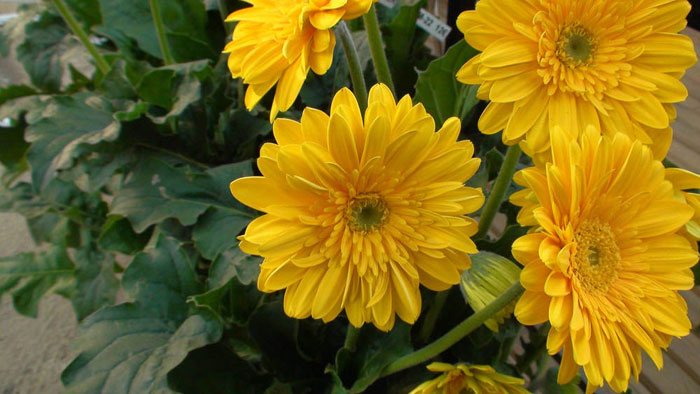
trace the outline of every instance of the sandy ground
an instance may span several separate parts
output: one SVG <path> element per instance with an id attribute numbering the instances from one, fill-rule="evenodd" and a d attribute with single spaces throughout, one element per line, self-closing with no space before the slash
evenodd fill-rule
<path id="1" fill-rule="evenodd" d="M 16 394 L 56 393 L 61 392 L 60 373 L 74 356 L 69 349 L 69 342 L 75 335 L 77 323 L 70 302 L 58 296 L 53 295 L 42 300 L 38 318 L 34 319 L 21 316 L 14 311 L 10 297 L 4 297 L 0 306 L 0 394 Z M 29 235 L 25 221 L 20 215 L 9 213 L 0 213 L 0 257 L 30 250 L 34 245 Z"/>
<path id="2" fill-rule="evenodd" d="M 3 297 L 0 303 L 0 394 L 50 394 L 63 392 L 59 374 L 74 356 L 69 349 L 69 342 L 75 337 L 77 324 L 71 305 L 66 299 L 52 294 L 41 301 L 38 319 L 27 318 L 14 312 L 10 295 Z M 0 213 L 0 257 L 9 256 L 32 249 L 34 245 L 23 217 L 12 213 Z M 21 68 L 6 59 L 0 59 L 0 79 L 21 82 L 27 78 Z M 0 13 L 12 11 L 14 4 L 0 4 Z"/>

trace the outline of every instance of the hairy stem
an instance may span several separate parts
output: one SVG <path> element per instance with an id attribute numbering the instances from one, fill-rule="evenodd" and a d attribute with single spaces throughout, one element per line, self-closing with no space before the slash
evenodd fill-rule
<path id="1" fill-rule="evenodd" d="M 507 305 L 511 303 L 523 293 L 523 289 L 520 283 L 515 283 L 499 297 L 483 309 L 475 313 L 441 337 L 432 343 L 389 364 L 382 372 L 381 376 L 386 376 L 420 364 L 431 359 L 449 348 L 472 332 L 495 314 L 500 311 Z"/>
<path id="2" fill-rule="evenodd" d="M 385 51 L 378 19 L 375 8 L 375 5 L 372 5 L 367 13 L 363 17 L 365 27 L 368 37 L 368 41 L 373 62 L 378 82 L 382 83 L 388 86 L 394 95 L 396 94 Z"/>
<path id="3" fill-rule="evenodd" d="M 336 27 L 336 34 L 342 45 L 345 53 L 354 92 L 359 104 L 361 112 L 364 112 L 367 106 L 367 101 L 368 97 L 366 84 L 364 79 L 363 72 L 352 36 L 347 24 L 342 20 Z"/>
<path id="4" fill-rule="evenodd" d="M 110 69 L 110 65 L 102 55 L 94 44 L 90 40 L 88 35 L 79 22 L 77 21 L 72 13 L 63 0 L 54 0 L 54 4 L 64 20 L 71 30 L 86 48 L 95 61 L 97 67 L 102 74 L 107 74 Z"/>
<path id="5" fill-rule="evenodd" d="M 159 0 L 149 0 L 149 3 L 153 20 L 156 30 L 158 40 L 165 65 L 170 65 L 175 63 L 171 50 L 170 45 L 166 33 L 165 28 L 160 10 Z"/>
<path id="6" fill-rule="evenodd" d="M 344 344 L 344 348 L 353 353 L 356 349 L 357 342 L 359 337 L 360 329 L 355 327 L 349 323 L 347 329 L 346 337 Z"/>

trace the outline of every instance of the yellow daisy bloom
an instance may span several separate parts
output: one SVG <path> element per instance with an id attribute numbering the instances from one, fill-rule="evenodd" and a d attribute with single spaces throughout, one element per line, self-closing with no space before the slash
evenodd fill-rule
<path id="1" fill-rule="evenodd" d="M 481 160 L 472 157 L 474 148 L 470 141 L 457 141 L 461 121 L 451 117 L 437 133 L 434 121 L 421 104 L 414 105 L 408 95 L 397 103 L 385 85 L 376 85 L 370 90 L 368 107 L 363 118 L 354 95 L 345 87 L 334 97 L 329 115 L 312 108 L 305 109 L 300 122 L 284 119 L 277 119 L 272 127 L 277 144 L 268 143 L 263 146 L 257 164 L 263 176 L 237 179 L 231 183 L 231 193 L 241 202 L 266 214 L 251 222 L 241 240 L 241 248 L 246 252 L 264 257 L 257 285 L 264 292 L 284 291 L 284 310 L 290 316 L 296 318 L 314 317 L 328 323 L 344 309 L 352 325 L 359 327 L 368 321 L 386 332 L 393 327 L 396 313 L 404 322 L 415 323 L 421 309 L 419 283 L 434 291 L 442 291 L 459 282 L 461 272 L 470 266 L 469 253 L 477 253 L 476 247 L 469 237 L 477 232 L 476 221 L 464 215 L 479 210 L 484 200 L 481 190 L 463 185 L 477 170 Z"/>
<path id="2" fill-rule="evenodd" d="M 456 24 L 469 44 L 482 52 L 467 62 L 457 74 L 458 81 L 468 84 L 480 84 L 478 98 L 491 101 L 478 121 L 482 133 L 491 134 L 503 130 L 503 142 L 510 145 L 520 142 L 524 151 L 532 157 L 547 159 L 551 129 L 558 124 L 571 141 L 577 138 L 576 131 L 592 126 L 608 135 L 621 132 L 650 145 L 657 159 L 663 158 L 671 143 L 670 121 L 676 117 L 672 103 L 683 101 L 687 96 L 687 88 L 678 80 L 697 60 L 691 39 L 677 33 L 685 27 L 690 5 L 687 0 L 526 0 L 520 1 L 482 0 L 477 3 L 476 10 L 462 13 Z"/>
<path id="3" fill-rule="evenodd" d="M 310 69 L 319 75 L 325 74 L 332 64 L 335 38 L 332 28 L 341 19 L 353 19 L 367 11 L 374 0 L 245 0 L 253 6 L 236 11 L 229 15 L 226 21 L 237 21 L 232 40 L 225 46 L 224 53 L 229 53 L 228 66 L 233 78 L 243 78 L 243 82 L 249 85 L 245 97 L 245 104 L 248 110 L 252 109 L 273 86 L 277 85 L 270 115 L 271 122 L 279 112 L 289 109 L 296 99 L 300 91 Z"/>
<path id="4" fill-rule="evenodd" d="M 514 180 L 526 188 L 511 195 L 511 202 L 522 207 L 517 220 L 524 226 L 532 226 L 532 232 L 516 240 L 512 247 L 513 256 L 525 266 L 519 278 L 526 291 L 515 307 L 515 315 L 522 324 L 530 325 L 551 322 L 547 345 L 550 355 L 564 349 L 558 379 L 561 384 L 569 382 L 582 366 L 588 379 L 589 393 L 606 382 L 617 392 L 626 391 L 630 375 L 638 377 L 641 367 L 641 350 L 645 351 L 660 369 L 663 362 L 661 349 L 667 348 L 672 338 L 686 336 L 691 328 L 685 301 L 677 291 L 693 288 L 693 275 L 690 269 L 698 260 L 698 254 L 680 232 L 693 216 L 695 210 L 675 196 L 674 189 L 661 162 L 654 159 L 650 148 L 621 133 L 608 138 L 590 127 L 577 141 L 570 141 L 560 129 L 552 133 L 552 162 L 543 167 L 528 168 L 517 173 Z"/>
<path id="5" fill-rule="evenodd" d="M 472 365 L 460 364 L 452 365 L 438 362 L 434 362 L 427 366 L 427 369 L 433 372 L 441 372 L 442 374 L 434 379 L 423 383 L 410 392 L 410 394 L 459 394 L 464 393 L 487 394 L 525 394 L 530 393 L 523 386 L 525 381 L 522 379 L 500 374 L 495 371 L 492 367 L 484 365 Z"/>

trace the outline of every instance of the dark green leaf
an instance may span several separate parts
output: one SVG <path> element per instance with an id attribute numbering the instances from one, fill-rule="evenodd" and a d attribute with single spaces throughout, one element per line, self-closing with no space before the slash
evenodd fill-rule
<path id="1" fill-rule="evenodd" d="M 114 304 L 117 291 L 119 287 L 119 282 L 114 273 L 114 257 L 110 254 L 106 254 L 94 249 L 92 245 L 87 245 L 76 252 L 75 256 L 76 274 L 75 272 L 76 288 L 72 295 L 71 300 L 74 310 L 79 321 L 83 319 L 97 310 L 101 307 Z"/>
<path id="2" fill-rule="evenodd" d="M 24 66 L 25 70 L 29 76 L 33 85 L 45 91 L 56 92 L 60 90 L 65 76 L 69 74 L 69 63 L 85 74 L 91 75 L 95 68 L 91 65 L 89 54 L 79 41 L 72 35 L 60 16 L 47 12 L 43 12 L 34 20 L 26 24 L 24 41 L 16 49 L 17 58 Z"/>
<path id="3" fill-rule="evenodd" d="M 130 179 L 114 199 L 111 213 L 128 217 L 137 232 L 141 232 L 150 226 L 169 218 L 177 218 L 181 224 L 188 226 L 193 224 L 209 208 L 225 212 L 233 216 L 250 215 L 236 208 L 230 199 L 222 200 L 222 195 L 229 188 L 216 181 L 215 177 L 196 168 L 176 162 L 169 164 L 168 159 L 150 156 L 141 160 Z M 233 229 L 230 234 L 232 238 L 238 233 Z M 202 229 L 205 233 L 209 229 Z"/>
<path id="4" fill-rule="evenodd" d="M 428 35 L 422 31 L 418 30 L 416 22 L 421 8 L 426 4 L 426 0 L 412 0 L 408 1 L 401 1 L 400 5 L 387 13 L 391 20 L 385 27 L 385 35 L 386 50 L 388 57 L 396 92 L 399 97 L 412 93 L 413 87 L 418 76 L 416 70 L 426 67 L 427 63 L 431 58 L 424 44 Z"/>
<path id="5" fill-rule="evenodd" d="M 195 276 L 193 259 L 182 244 L 171 238 L 161 236 L 151 248 L 135 257 L 124 274 L 123 285 L 125 292 L 135 302 L 102 309 L 85 319 L 80 327 L 80 333 L 75 343 L 79 356 L 63 371 L 62 380 L 69 392 L 110 392 L 117 393 L 140 392 L 168 392 L 167 374 L 183 361 L 190 351 L 218 341 L 222 334 L 222 323 L 209 312 L 203 311 L 190 315 L 186 302 L 187 297 L 200 292 L 202 288 Z"/>
<path id="6" fill-rule="evenodd" d="M 150 238 L 151 232 L 146 232 L 139 234 L 135 233 L 129 221 L 123 217 L 114 215 L 107 218 L 102 228 L 99 238 L 98 243 L 101 248 L 107 251 L 112 251 L 132 255 L 142 250 Z"/>
<path id="7" fill-rule="evenodd" d="M 241 251 L 237 246 L 221 254 L 213 261 L 209 271 L 208 288 L 216 288 L 224 285 L 230 280 L 234 278 L 239 282 L 245 285 L 253 283 L 258 277 L 261 260 L 259 257 L 248 255 Z"/>
<path id="8" fill-rule="evenodd" d="M 222 333 L 222 327 L 218 319 L 207 313 L 201 313 L 186 317 L 139 303 L 128 303 L 101 310 L 85 319 L 81 325 L 79 335 L 75 342 L 76 350 L 81 354 L 63 371 L 61 379 L 69 392 L 93 393 L 136 393 L 169 392 L 166 375 L 182 362 L 190 351 L 218 341 Z"/>
<path id="9" fill-rule="evenodd" d="M 240 394 L 253 394 L 262 392 L 268 380 L 256 374 L 249 364 L 221 345 L 215 344 L 198 349 L 188 354 L 187 358 L 176 368 L 170 372 L 168 378 L 171 388 L 179 392 L 187 394 L 229 394 L 233 393 Z"/>
<path id="10" fill-rule="evenodd" d="M 401 357 L 413 351 L 410 336 L 411 326 L 398 322 L 388 334 L 374 329 L 366 329 L 361 332 L 355 357 L 356 362 L 359 367 L 359 372 L 357 378 L 351 388 L 351 392 L 356 393 L 360 393 L 364 391 L 374 382 L 379 378 L 383 369 L 392 362 Z"/>
<path id="11" fill-rule="evenodd" d="M 240 177 L 252 175 L 252 169 L 249 161 L 212 168 L 208 172 L 215 186 L 213 192 L 219 193 L 217 199 L 230 209 L 210 208 L 198 221 L 193 232 L 193 239 L 202 256 L 210 260 L 216 259 L 218 255 L 227 250 L 237 246 L 238 242 L 236 237 L 247 225 L 251 219 L 251 215 L 233 198 L 229 190 L 230 182 Z"/>
<path id="12" fill-rule="evenodd" d="M 54 175 L 56 171 L 69 167 L 72 163 L 74 158 L 80 154 L 83 145 L 92 145 L 105 141 L 111 141 L 117 138 L 120 132 L 120 124 L 113 117 L 108 103 L 102 98 L 94 96 L 80 94 L 73 96 L 55 96 L 37 119 L 28 119 L 29 125 L 24 138 L 32 144 L 28 152 L 28 160 L 32 167 L 32 177 L 35 187 L 43 188 Z"/>
<path id="13" fill-rule="evenodd" d="M 201 293 L 204 287 L 197 280 L 194 268 L 195 263 L 193 254 L 179 242 L 170 237 L 160 236 L 154 247 L 150 248 L 136 256 L 125 272 L 122 283 L 123 288 L 133 299 L 147 303 L 149 307 L 174 311 L 179 310 L 181 314 L 186 314 L 186 300 L 189 296 Z"/>
<path id="14" fill-rule="evenodd" d="M 249 321 L 249 332 L 261 350 L 264 362 L 277 378 L 283 381 L 291 381 L 303 379 L 309 379 L 319 375 L 323 367 L 307 360 L 299 355 L 294 332 L 297 321 L 286 316 L 283 311 L 281 302 L 274 302 L 263 305 L 254 312 Z"/>
<path id="15" fill-rule="evenodd" d="M 223 135 L 223 144 L 228 158 L 229 154 L 234 160 L 242 160 L 247 159 L 256 155 L 261 141 L 263 137 L 271 132 L 271 124 L 267 119 L 263 119 L 253 116 L 243 108 L 233 110 L 231 113 L 222 113 L 220 118 L 218 127 Z"/>
<path id="16" fill-rule="evenodd" d="M 431 62 L 427 69 L 419 74 L 416 86 L 416 94 L 415 99 L 423 104 L 428 112 L 435 118 L 437 124 L 441 124 L 450 117 L 455 116 L 463 120 L 478 101 L 476 97 L 477 86 L 464 85 L 457 81 L 455 75 L 462 65 L 478 52 L 472 48 L 463 40 L 452 46 L 444 56 Z"/>
<path id="17" fill-rule="evenodd" d="M 7 101 L 21 97 L 29 96 L 37 94 L 36 90 L 28 86 L 24 85 L 11 85 L 4 87 L 0 88 L 0 104 L 3 104 Z"/>
<path id="18" fill-rule="evenodd" d="M 160 159 L 152 157 L 147 157 L 141 161 L 135 169 L 131 177 L 115 197 L 111 209 L 111 214 L 120 215 L 128 218 L 136 231 L 140 233 L 144 231 L 150 226 L 169 218 L 176 218 L 184 225 L 191 225 L 195 223 L 198 217 L 210 207 L 211 203 L 205 198 L 210 195 L 201 180 L 206 177 L 203 173 L 195 172 L 188 167 L 175 167 Z"/>
<path id="19" fill-rule="evenodd" d="M 101 16 L 99 8 L 99 0 L 66 0 L 66 3 L 70 8 L 77 20 L 79 20 L 83 25 L 86 28 L 99 24 L 101 21 Z"/>
<path id="20" fill-rule="evenodd" d="M 206 31 L 206 14 L 202 0 L 160 0 L 161 16 L 165 25 L 169 43 L 176 61 L 181 62 L 214 57 L 216 53 L 207 42 Z M 157 58 L 162 58 L 161 52 L 148 1 L 140 0 L 121 0 L 118 5 L 109 0 L 100 0 L 103 24 L 96 30 L 113 38 L 122 47 L 129 44 L 129 39 L 134 40 L 143 51 Z"/>
<path id="21" fill-rule="evenodd" d="M 8 169 L 12 171 L 20 171 L 26 169 L 25 155 L 29 146 L 24 140 L 24 127 L 10 127 L 8 128 L 0 127 L 0 163 Z"/>
<path id="22" fill-rule="evenodd" d="M 0 259 L 0 295 L 12 290 L 13 303 L 16 310 L 23 315 L 36 317 L 39 301 L 47 293 L 64 289 L 71 283 L 75 270 L 65 248 L 58 246 L 53 246 L 44 252 L 30 253 L 25 253 L 10 257 Z"/>
<path id="23" fill-rule="evenodd" d="M 557 382 L 558 368 L 550 368 L 547 372 L 545 377 L 544 388 L 544 392 L 554 394 L 576 394 L 580 393 L 578 386 L 581 377 L 577 376 L 570 383 L 563 385 L 559 385 Z"/>

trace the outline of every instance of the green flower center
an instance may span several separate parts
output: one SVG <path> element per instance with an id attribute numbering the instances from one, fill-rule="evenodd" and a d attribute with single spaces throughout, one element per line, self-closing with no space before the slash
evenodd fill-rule
<path id="1" fill-rule="evenodd" d="M 565 27 L 561 32 L 557 44 L 557 57 L 564 63 L 573 67 L 590 64 L 593 59 L 597 45 L 596 41 L 591 33 L 586 29 L 578 25 L 573 25 Z"/>
<path id="2" fill-rule="evenodd" d="M 384 201 L 378 195 L 366 195 L 355 197 L 350 204 L 347 213 L 348 224 L 352 230 L 356 231 L 367 232 L 379 229 L 388 217 L 388 210 Z"/>

